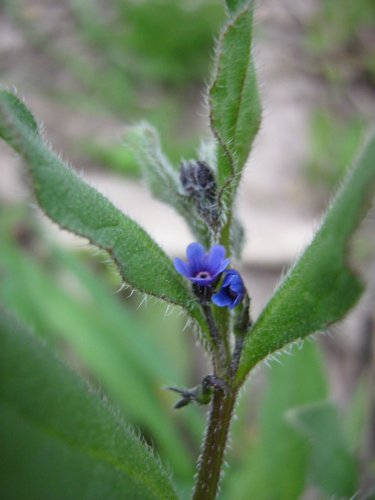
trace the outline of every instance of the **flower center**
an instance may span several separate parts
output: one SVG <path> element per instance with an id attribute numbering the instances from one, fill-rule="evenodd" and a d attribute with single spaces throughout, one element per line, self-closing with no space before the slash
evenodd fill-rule
<path id="1" fill-rule="evenodd" d="M 211 275 L 206 271 L 203 271 L 199 272 L 196 276 L 196 278 L 203 279 L 210 279 L 211 277 Z"/>

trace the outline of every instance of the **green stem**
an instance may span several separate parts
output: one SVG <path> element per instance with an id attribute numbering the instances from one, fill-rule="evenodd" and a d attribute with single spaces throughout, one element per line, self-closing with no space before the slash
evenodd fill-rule
<path id="1" fill-rule="evenodd" d="M 226 446 L 234 408 L 237 396 L 237 391 L 231 391 L 228 395 L 222 390 L 216 390 L 213 397 L 207 429 L 202 452 L 198 461 L 198 466 L 197 477 L 192 499 L 195 500 L 214 500 L 218 490 Z"/>
<path id="2" fill-rule="evenodd" d="M 202 308 L 206 317 L 211 337 L 213 349 L 214 350 L 213 354 L 214 374 L 220 377 L 224 375 L 228 362 L 228 358 L 229 352 L 226 351 L 224 343 L 216 324 L 210 305 L 202 302 Z"/>
<path id="3" fill-rule="evenodd" d="M 243 345 L 245 340 L 243 336 L 237 336 L 236 339 L 234 350 L 230 367 L 230 374 L 231 380 L 233 380 L 238 369 L 239 364 L 241 356 Z"/>
<path id="4" fill-rule="evenodd" d="M 214 317 L 224 349 L 226 358 L 225 365 L 227 367 L 230 363 L 231 353 L 231 349 L 229 339 L 229 333 L 228 335 L 230 324 L 230 314 L 228 308 L 221 308 L 217 307 L 213 312 Z"/>
<path id="5" fill-rule="evenodd" d="M 215 500 L 218 490 L 231 422 L 239 388 L 230 387 L 229 390 L 215 389 L 213 395 L 208 423 L 202 451 L 198 461 L 196 482 L 194 488 L 192 500 Z M 229 311 L 216 313 L 216 320 L 220 319 L 220 329 L 218 329 L 210 306 L 202 305 L 205 313 L 211 334 L 212 342 L 216 347 L 219 355 L 219 364 L 214 352 L 213 360 L 215 374 L 230 383 L 235 375 L 243 346 L 243 339 L 237 339 L 234 354 L 230 355 L 229 338 Z M 231 236 L 232 214 L 228 209 L 227 219 L 219 238 L 220 243 L 225 246 L 229 257 L 231 252 Z"/>

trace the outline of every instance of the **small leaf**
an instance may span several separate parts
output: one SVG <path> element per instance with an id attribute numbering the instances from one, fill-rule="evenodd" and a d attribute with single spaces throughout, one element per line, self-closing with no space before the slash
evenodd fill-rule
<path id="1" fill-rule="evenodd" d="M 149 187 L 151 192 L 155 197 L 168 204 L 175 206 L 179 204 L 179 182 L 178 173 L 170 163 L 162 151 L 159 138 L 155 129 L 146 123 L 140 123 L 139 125 L 129 128 L 125 137 L 125 147 L 132 152 L 138 161 L 142 170 L 143 175 Z"/>
<path id="2" fill-rule="evenodd" d="M 211 127 L 218 142 L 218 180 L 221 188 L 231 180 L 234 188 L 238 185 L 242 170 L 250 152 L 252 143 L 260 126 L 261 110 L 252 55 L 253 10 L 250 2 L 232 1 L 227 3 L 231 11 L 235 11 L 241 3 L 247 6 L 229 21 L 223 32 L 219 43 L 215 75 L 209 94 L 210 115 Z"/>
<path id="3" fill-rule="evenodd" d="M 210 232 L 206 224 L 198 213 L 192 200 L 182 192 L 181 184 L 178 172 L 163 153 L 157 131 L 150 125 L 146 123 L 142 123 L 129 129 L 125 138 L 125 147 L 132 153 L 139 163 L 144 178 L 150 190 L 154 197 L 176 209 L 180 215 L 184 218 L 198 241 L 208 248 L 211 244 L 210 239 Z"/>
<path id="4" fill-rule="evenodd" d="M 24 331 L 10 316 L 0 308 L 0 432 L 2 447 L 2 465 L 0 477 L 0 489 L 4 498 L 27 498 L 31 499 L 64 498 L 96 499 L 111 498 L 134 498 L 173 499 L 177 497 L 169 478 L 149 451 L 107 404 L 88 392 L 84 384 L 60 362 L 55 357 L 53 353 L 34 336 Z"/>
<path id="5" fill-rule="evenodd" d="M 35 127 L 35 120 L 31 120 L 30 113 L 22 102 L 7 91 L 0 91 L 0 136 L 20 153 L 28 165 L 33 181 L 35 196 L 44 212 L 61 227 L 86 238 L 93 244 L 107 251 L 116 263 L 121 274 L 125 281 L 138 290 L 183 307 L 203 325 L 202 317 L 184 280 L 175 270 L 171 261 L 162 250 L 138 224 L 115 208 L 106 198 L 86 183 L 54 153 L 45 145 Z"/>
<path id="6" fill-rule="evenodd" d="M 23 103 L 19 99 L 17 96 L 9 92 L 0 89 L 1 97 L 6 98 L 9 106 L 12 110 L 14 114 L 15 118 L 21 122 L 33 134 L 38 135 L 39 133 L 37 122 L 32 114 Z M 13 147 L 16 149 L 17 145 L 14 137 L 11 131 L 8 127 L 6 120 L 0 120 L 0 136 Z"/>
<path id="7" fill-rule="evenodd" d="M 352 498 L 358 490 L 358 469 L 355 459 L 350 453 L 344 440 L 342 431 L 340 427 L 340 418 L 337 409 L 327 402 L 312 404 L 289 412 L 289 420 L 293 427 L 303 435 L 309 438 L 312 447 L 310 465 L 310 480 L 314 486 L 326 493 L 331 498 Z"/>
<path id="8" fill-rule="evenodd" d="M 312 242 L 284 280 L 259 317 L 246 339 L 237 377 L 238 383 L 242 383 L 251 369 L 261 360 L 290 343 L 325 328 L 344 317 L 347 312 L 358 301 L 364 287 L 357 275 L 348 267 L 348 248 L 351 237 L 369 208 L 375 189 L 375 135 L 372 135 L 355 167 L 348 175 L 341 189 L 329 210 L 321 227 L 316 234 Z"/>

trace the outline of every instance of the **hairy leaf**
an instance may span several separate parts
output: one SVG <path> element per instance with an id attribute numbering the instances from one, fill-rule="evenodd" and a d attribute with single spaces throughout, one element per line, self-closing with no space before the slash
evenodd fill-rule
<path id="1" fill-rule="evenodd" d="M 211 128 L 218 142 L 218 178 L 220 186 L 225 186 L 230 179 L 235 188 L 238 184 L 242 170 L 249 154 L 252 143 L 259 128 L 261 116 L 261 110 L 252 55 L 253 12 L 251 2 L 232 1 L 227 3 L 232 12 L 237 9 L 238 5 L 243 3 L 247 6 L 230 20 L 222 33 L 218 48 L 216 69 L 214 79 L 209 92 L 209 97 Z"/>
<path id="2" fill-rule="evenodd" d="M 162 250 L 138 224 L 115 208 L 112 203 L 85 182 L 55 154 L 48 148 L 33 125 L 35 121 L 23 103 L 13 95 L 6 91 L 0 91 L 0 136 L 19 152 L 28 165 L 32 178 L 36 198 L 44 212 L 61 227 L 86 238 L 91 242 L 107 251 L 116 263 L 124 280 L 138 290 L 181 306 L 188 310 L 197 320 L 201 321 L 201 316 L 183 278 L 176 272 L 171 261 Z"/>
<path id="3" fill-rule="evenodd" d="M 67 493 L 70 498 L 94 499 L 111 498 L 151 498 L 155 499 L 176 498 L 173 486 L 158 462 L 107 404 L 88 392 L 84 384 L 60 362 L 55 358 L 54 354 L 35 337 L 22 328 L 0 308 L 0 431 L 2 447 L 2 464 L 0 476 L 1 491 L 5 499 L 26 497 L 30 499 L 66 498 Z"/>
<path id="4" fill-rule="evenodd" d="M 143 176 L 146 181 L 149 188 L 154 197 L 176 209 L 179 214 L 185 219 L 195 237 L 207 248 L 210 246 L 210 230 L 200 216 L 192 199 L 184 194 L 181 185 L 178 172 L 163 153 L 157 131 L 150 125 L 146 123 L 142 123 L 129 129 L 125 138 L 125 146 L 135 157 L 139 163 Z"/>
<path id="5" fill-rule="evenodd" d="M 237 377 L 237 381 L 241 383 L 252 368 L 261 360 L 290 343 L 317 331 L 325 329 L 328 325 L 341 319 L 358 300 L 364 287 L 357 275 L 348 267 L 348 246 L 352 236 L 368 209 L 375 190 L 375 135 L 372 135 L 354 168 L 348 175 L 342 187 L 328 212 L 322 225 L 316 234 L 312 242 L 284 280 L 259 317 L 246 339 Z"/>
<path id="6" fill-rule="evenodd" d="M 192 459 L 171 414 L 171 402 L 161 399 L 164 386 L 183 383 L 183 379 L 176 370 L 162 343 L 166 338 L 157 338 L 145 330 L 140 323 L 101 282 L 72 256 L 63 252 L 55 254 L 53 260 L 40 262 L 34 257 L 21 250 L 5 236 L 0 224 L 0 273 L 2 278 L 0 282 L 0 301 L 9 311 L 15 311 L 20 319 L 46 338 L 68 347 L 82 364 L 97 380 L 123 413 L 128 421 L 141 427 L 146 434 L 150 435 L 160 455 L 173 465 L 174 477 L 189 479 L 193 472 Z M 73 281 L 80 287 L 80 294 L 72 293 L 71 286 L 64 287 L 64 283 Z"/>
<path id="7" fill-rule="evenodd" d="M 133 152 L 139 162 L 142 172 L 153 195 L 160 200 L 173 206 L 179 203 L 179 181 L 177 172 L 162 152 L 159 138 L 155 129 L 146 123 L 142 123 L 127 130 L 125 138 L 125 147 Z"/>
<path id="8" fill-rule="evenodd" d="M 228 10 L 230 14 L 233 14 L 234 13 L 240 8 L 246 4 L 253 3 L 252 0 L 225 0 L 225 3 Z"/>

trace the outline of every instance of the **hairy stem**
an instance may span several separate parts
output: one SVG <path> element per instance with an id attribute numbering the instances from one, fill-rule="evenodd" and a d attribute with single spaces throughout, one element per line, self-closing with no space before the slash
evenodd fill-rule
<path id="1" fill-rule="evenodd" d="M 229 365 L 231 356 L 231 350 L 229 338 L 230 318 L 230 314 L 228 308 L 221 308 L 217 307 L 213 312 L 216 324 L 217 324 L 220 337 L 225 351 L 226 359 L 226 366 Z"/>
<path id="2" fill-rule="evenodd" d="M 214 367 L 215 375 L 219 376 L 223 376 L 227 366 L 230 354 L 227 350 L 219 331 L 216 324 L 211 308 L 211 306 L 205 303 L 202 303 L 202 308 L 206 317 L 214 349 L 217 349 L 217 356 L 214 352 Z"/>
<path id="3" fill-rule="evenodd" d="M 233 379 L 237 371 L 239 364 L 242 352 L 242 350 L 244 342 L 244 337 L 239 335 L 236 339 L 234 350 L 230 367 L 230 375 L 231 379 Z"/>
<path id="4" fill-rule="evenodd" d="M 232 390 L 230 393 L 226 393 L 222 390 L 216 390 L 213 397 L 203 449 L 198 462 L 197 477 L 192 499 L 195 500 L 214 500 L 217 494 L 228 436 L 233 412 L 237 396 L 237 391 Z"/>

